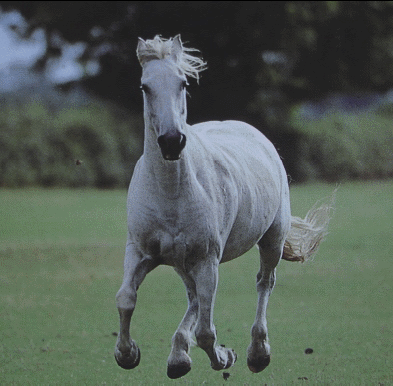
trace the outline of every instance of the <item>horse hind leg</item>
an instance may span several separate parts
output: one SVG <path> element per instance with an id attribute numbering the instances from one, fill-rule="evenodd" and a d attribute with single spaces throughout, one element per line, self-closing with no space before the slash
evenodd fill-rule
<path id="1" fill-rule="evenodd" d="M 174 379 L 184 376 L 191 370 L 191 359 L 188 354 L 192 343 L 192 337 L 194 332 L 198 314 L 198 305 L 196 293 L 196 285 L 192 278 L 188 275 L 178 270 L 176 270 L 179 275 L 182 279 L 186 288 L 188 299 L 188 308 L 172 339 L 172 348 L 168 360 L 167 374 L 169 378 Z"/>
<path id="2" fill-rule="evenodd" d="M 260 255 L 260 270 L 257 275 L 257 283 L 258 301 L 256 313 L 256 317 L 251 330 L 251 335 L 252 339 L 247 351 L 247 363 L 250 370 L 255 373 L 262 371 L 270 364 L 270 348 L 268 336 L 266 313 L 269 297 L 275 285 L 276 273 L 276 267 L 280 260 L 282 254 L 286 231 L 273 224 L 258 243 Z"/>

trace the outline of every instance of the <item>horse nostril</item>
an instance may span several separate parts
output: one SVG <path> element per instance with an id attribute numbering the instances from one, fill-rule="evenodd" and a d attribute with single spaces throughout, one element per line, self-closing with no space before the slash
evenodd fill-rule
<path id="1" fill-rule="evenodd" d="M 161 150 L 164 159 L 169 160 L 179 160 L 181 151 L 185 148 L 186 142 L 186 136 L 183 134 L 178 132 L 173 135 L 167 134 L 162 135 L 157 138 L 158 144 Z"/>
<path id="2" fill-rule="evenodd" d="M 181 134 L 180 137 L 180 146 L 181 150 L 183 150 L 186 144 L 186 136 L 183 134 Z"/>
<path id="3" fill-rule="evenodd" d="M 166 139 L 167 138 L 163 135 L 162 135 L 158 137 L 157 141 L 160 147 L 161 148 L 165 147 L 167 142 Z"/>

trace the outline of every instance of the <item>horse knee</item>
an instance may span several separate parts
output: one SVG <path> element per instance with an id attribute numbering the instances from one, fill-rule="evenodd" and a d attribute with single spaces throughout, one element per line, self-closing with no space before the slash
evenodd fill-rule
<path id="1" fill-rule="evenodd" d="M 275 269 L 271 270 L 261 269 L 258 273 L 256 279 L 257 291 L 261 293 L 267 291 L 271 293 L 275 285 L 276 277 L 275 273 Z"/>
<path id="2" fill-rule="evenodd" d="M 132 311 L 134 310 L 136 302 L 136 291 L 134 291 L 129 288 L 123 288 L 122 286 L 116 295 L 116 299 L 117 307 L 122 309 L 126 309 Z"/>

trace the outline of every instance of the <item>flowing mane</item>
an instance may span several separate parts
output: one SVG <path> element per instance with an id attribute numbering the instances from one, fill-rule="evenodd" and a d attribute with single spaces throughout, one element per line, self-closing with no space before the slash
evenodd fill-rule
<path id="1" fill-rule="evenodd" d="M 138 58 L 141 64 L 153 59 L 164 59 L 172 54 L 173 38 L 167 39 L 163 38 L 159 35 L 157 35 L 151 40 L 142 41 L 147 45 L 142 52 L 138 52 Z M 199 52 L 199 50 L 182 46 L 181 54 L 178 56 L 176 65 L 185 75 L 197 79 L 199 82 L 199 73 L 207 68 L 207 64 L 200 58 L 189 53 L 192 52 Z"/>

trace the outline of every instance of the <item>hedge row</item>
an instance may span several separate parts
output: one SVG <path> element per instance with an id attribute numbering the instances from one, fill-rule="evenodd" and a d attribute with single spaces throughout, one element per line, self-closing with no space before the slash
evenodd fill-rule
<path id="1" fill-rule="evenodd" d="M 375 110 L 361 113 L 354 113 L 332 112 L 317 120 L 311 121 L 306 121 L 294 115 L 292 126 L 297 133 L 296 171 L 298 179 L 302 181 L 313 179 L 322 179 L 330 181 L 339 181 L 347 179 L 376 179 L 393 177 L 393 106 L 385 105 Z"/>
<path id="2" fill-rule="evenodd" d="M 98 103 L 91 103 L 75 108 L 67 108 L 54 112 L 38 101 L 20 105 L 4 105 L 0 110 L 0 186 L 5 187 L 38 186 L 88 187 L 112 187 L 127 186 L 135 163 L 140 155 L 143 132 L 143 121 L 117 109 Z"/>
<path id="3" fill-rule="evenodd" d="M 0 106 L 0 187 L 45 186 L 78 187 L 127 187 L 134 166 L 141 153 L 143 136 L 143 124 L 142 117 L 136 117 L 116 108 L 96 102 L 76 107 L 67 107 L 57 111 L 53 111 L 43 103 L 35 101 L 18 105 L 11 104 Z M 361 114 L 332 112 L 317 120 L 307 121 L 293 110 L 290 136 L 295 139 L 286 143 L 292 149 L 282 149 L 284 153 L 291 154 L 290 159 L 284 159 L 290 174 L 297 182 L 316 179 L 335 181 L 358 178 L 382 178 L 393 177 L 393 105 L 386 105 L 375 111 Z"/>

